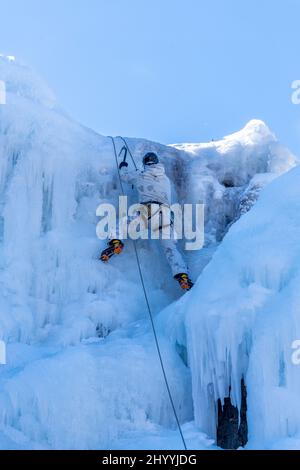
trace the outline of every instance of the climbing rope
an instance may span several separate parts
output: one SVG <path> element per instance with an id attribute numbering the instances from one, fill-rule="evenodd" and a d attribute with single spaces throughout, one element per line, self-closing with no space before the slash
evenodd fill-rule
<path id="1" fill-rule="evenodd" d="M 164 364 L 156 330 L 153 316 L 148 297 L 146 289 L 139 256 L 135 240 L 132 240 L 138 268 L 141 283 L 146 303 L 151 325 L 155 341 L 158 356 L 162 372 L 168 395 L 170 402 L 174 415 L 181 439 L 183 444 L 184 450 L 187 450 L 187 446 L 182 430 L 179 419 L 174 402 L 168 380 Z M 110 136 L 111 140 L 112 140 L 115 158 L 119 180 L 122 195 L 125 195 L 124 189 L 119 169 L 118 159 L 116 147 L 115 140 L 114 138 Z M 122 136 L 117 136 L 122 140 L 128 151 L 132 159 L 135 169 L 137 169 L 133 156 L 128 145 L 126 141 Z"/>

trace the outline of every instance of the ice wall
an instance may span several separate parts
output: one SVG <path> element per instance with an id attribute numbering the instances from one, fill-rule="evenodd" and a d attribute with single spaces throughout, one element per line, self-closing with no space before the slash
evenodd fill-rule
<path id="1" fill-rule="evenodd" d="M 126 245 L 125 255 L 105 266 L 97 259 L 105 243 L 96 238 L 96 208 L 102 202 L 116 203 L 120 192 L 111 139 L 99 135 L 75 123 L 60 110 L 47 86 L 28 69 L 15 62 L 0 57 L 0 77 L 6 81 L 7 104 L 0 107 L 0 338 L 6 341 L 8 364 L 0 368 L 0 433 L 0 448 L 12 441 L 17 448 L 49 447 L 54 448 L 104 448 L 124 434 L 155 432 L 155 426 L 176 429 L 149 326 L 146 308 L 131 244 Z M 180 419 L 185 422 L 192 419 L 192 408 L 189 372 L 171 346 L 165 343 L 166 366 L 171 372 L 170 380 Z M 153 275 L 161 256 L 152 261 L 152 251 L 141 246 L 155 299 L 153 308 L 156 312 L 171 301 L 175 287 L 164 289 L 166 265 L 161 263 L 161 279 Z M 122 143 L 117 142 L 118 151 Z"/>
<path id="2" fill-rule="evenodd" d="M 187 312 L 186 320 L 188 353 L 192 372 L 193 394 L 196 422 L 210 435 L 215 432 L 215 423 L 211 418 L 216 416 L 215 401 L 228 395 L 230 386 L 233 404 L 240 405 L 240 380 L 244 375 L 248 390 L 248 416 L 250 436 L 250 445 L 265 448 L 275 441 L 297 436 L 299 432 L 299 408 L 297 398 L 300 382 L 299 367 L 292 361 L 292 343 L 299 338 L 300 331 L 299 308 L 299 263 L 300 249 L 298 241 L 300 228 L 299 207 L 300 170 L 296 168 L 269 185 L 263 192 L 254 208 L 240 219 L 230 230 L 218 250 L 181 308 Z"/>
<path id="3" fill-rule="evenodd" d="M 102 247 L 95 234 L 97 206 L 102 202 L 117 202 L 119 188 L 111 140 L 73 122 L 59 107 L 52 92 L 32 71 L 16 62 L 0 57 L 0 79 L 6 81 L 7 104 L 0 108 L 0 338 L 7 342 L 8 364 L 0 367 L 0 448 L 106 448 L 128 439 L 134 442 L 147 434 L 160 436 L 172 430 L 172 445 L 181 446 L 159 366 L 131 244 L 127 243 L 124 253 L 105 267 L 96 259 Z M 156 320 L 166 368 L 181 423 L 193 420 L 193 409 L 190 371 L 186 364 L 186 346 L 193 376 L 193 394 L 196 420 L 209 433 L 214 420 L 199 403 L 212 403 L 208 397 L 222 395 L 232 378 L 236 378 L 246 369 L 248 349 L 252 343 L 251 328 L 257 310 L 269 296 L 269 287 L 252 282 L 253 272 L 246 269 L 245 282 L 249 289 L 225 277 L 239 265 L 226 241 L 198 282 L 194 291 L 178 301 L 181 294 L 156 243 L 139 242 L 139 249 L 146 286 Z M 281 146 L 263 123 L 254 120 L 242 131 L 219 142 L 171 147 L 140 139 L 127 139 L 139 166 L 145 151 L 157 151 L 172 181 L 174 202 L 204 202 L 206 206 L 206 249 L 189 260 L 193 277 L 197 278 L 230 226 L 256 202 L 262 187 L 295 165 L 296 158 Z M 230 349 L 230 364 L 237 365 L 232 377 L 227 360 L 227 336 L 231 337 L 229 345 L 242 343 L 242 350 Z M 249 218 L 247 214 L 228 233 L 233 234 Z M 215 266 L 218 259 L 227 259 L 225 264 Z M 171 443 L 166 437 L 163 443 L 167 449 Z M 187 332 L 183 323 L 188 311 Z M 281 355 L 282 370 L 288 370 Z M 222 300 L 222 313 L 220 317 L 219 304 Z M 123 146 L 117 139 L 117 150 Z M 211 375 L 211 364 L 217 372 Z M 128 188 L 133 199 L 136 195 Z M 239 255 L 245 250 L 241 245 Z"/>

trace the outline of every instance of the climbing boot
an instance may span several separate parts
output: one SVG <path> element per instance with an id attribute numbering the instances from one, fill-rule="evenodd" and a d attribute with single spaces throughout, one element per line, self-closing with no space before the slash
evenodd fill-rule
<path id="1" fill-rule="evenodd" d="M 177 280 L 180 286 L 183 290 L 190 290 L 193 286 L 194 285 L 192 281 L 190 280 L 188 275 L 185 273 L 180 273 L 176 275 L 173 278 Z"/>
<path id="2" fill-rule="evenodd" d="M 111 257 L 116 254 L 120 254 L 122 251 L 124 247 L 124 245 L 121 240 L 115 239 L 110 241 L 109 240 L 108 247 L 104 250 L 102 252 L 100 258 L 100 260 L 104 262 L 108 262 Z"/>

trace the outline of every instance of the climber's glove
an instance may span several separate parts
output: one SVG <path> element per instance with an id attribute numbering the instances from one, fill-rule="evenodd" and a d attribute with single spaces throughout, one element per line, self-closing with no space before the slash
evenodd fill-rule
<path id="1" fill-rule="evenodd" d="M 123 167 L 128 167 L 128 163 L 126 161 L 122 161 L 119 166 L 120 171 Z"/>

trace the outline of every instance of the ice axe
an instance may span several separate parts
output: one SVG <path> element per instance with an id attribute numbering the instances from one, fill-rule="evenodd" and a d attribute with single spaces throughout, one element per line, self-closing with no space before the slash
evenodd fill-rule
<path id="1" fill-rule="evenodd" d="M 119 157 L 121 156 L 124 151 L 124 157 L 122 162 L 120 163 L 119 168 L 120 169 L 124 167 L 128 167 L 128 164 L 126 160 L 127 159 L 127 155 L 128 151 L 126 146 L 123 146 L 119 153 Z"/>
<path id="2" fill-rule="evenodd" d="M 128 151 L 127 146 L 124 145 L 120 151 L 119 154 L 119 158 L 122 154 L 122 152 L 124 152 L 124 156 L 123 160 L 120 164 L 119 166 L 119 170 L 120 170 L 124 167 L 128 167 L 128 164 L 126 160 L 127 158 Z M 132 184 L 132 189 L 134 189 L 134 187 Z"/>

